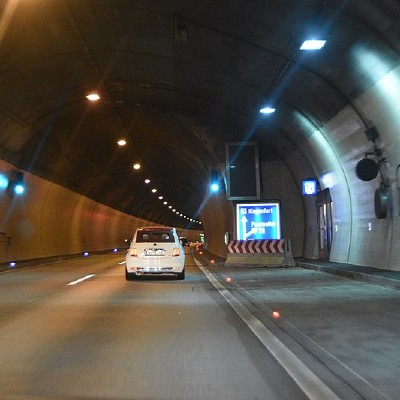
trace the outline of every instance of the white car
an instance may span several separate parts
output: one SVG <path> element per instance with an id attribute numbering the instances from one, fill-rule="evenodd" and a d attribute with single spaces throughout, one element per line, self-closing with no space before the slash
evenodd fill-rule
<path id="1" fill-rule="evenodd" d="M 155 226 L 150 227 L 141 227 L 137 229 L 126 255 L 125 270 L 126 280 L 131 280 L 138 276 L 145 274 L 175 274 L 179 280 L 185 279 L 185 254 L 175 228 L 171 227 Z"/>

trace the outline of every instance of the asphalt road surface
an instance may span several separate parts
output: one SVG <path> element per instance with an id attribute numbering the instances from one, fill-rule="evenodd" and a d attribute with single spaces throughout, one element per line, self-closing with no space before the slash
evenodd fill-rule
<path id="1" fill-rule="evenodd" d="M 124 254 L 101 255 L 8 272 L 0 273 L 0 399 L 40 399 L 185 400 L 231 400 L 374 399 L 398 399 L 400 391 L 400 359 L 398 347 L 400 292 L 357 282 L 331 275 L 297 268 L 203 268 L 188 253 L 186 278 L 183 282 L 164 275 L 126 282 L 124 275 Z"/>

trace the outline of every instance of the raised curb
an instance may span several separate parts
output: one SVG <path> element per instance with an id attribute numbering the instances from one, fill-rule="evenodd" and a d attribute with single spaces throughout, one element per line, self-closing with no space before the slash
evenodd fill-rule
<path id="1" fill-rule="evenodd" d="M 371 283 L 399 290 L 400 288 L 400 272 L 376 269 L 368 267 L 358 266 L 349 264 L 325 262 L 319 262 L 296 260 L 296 265 L 302 268 L 315 270 L 321 272 L 325 272 L 364 282 Z"/>

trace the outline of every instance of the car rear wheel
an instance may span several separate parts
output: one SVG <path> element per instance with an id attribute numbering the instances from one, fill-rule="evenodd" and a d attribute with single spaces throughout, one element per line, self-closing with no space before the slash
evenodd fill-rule
<path id="1" fill-rule="evenodd" d="M 183 269 L 182 272 L 177 274 L 177 279 L 180 280 L 184 280 L 185 278 L 185 269 Z"/>
<path id="2" fill-rule="evenodd" d="M 129 273 L 125 268 L 125 277 L 127 281 L 128 281 L 132 280 L 136 278 L 136 275 L 132 273 Z"/>

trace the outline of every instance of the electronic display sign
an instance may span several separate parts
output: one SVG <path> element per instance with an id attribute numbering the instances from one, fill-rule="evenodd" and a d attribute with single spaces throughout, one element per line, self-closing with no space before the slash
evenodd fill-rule
<path id="1" fill-rule="evenodd" d="M 225 142 L 226 166 L 227 193 L 226 191 L 227 200 L 250 201 L 255 201 L 260 199 L 260 179 L 258 146 L 257 142 Z"/>
<path id="2" fill-rule="evenodd" d="M 241 204 L 236 204 L 236 231 L 238 240 L 265 239 L 281 239 L 280 214 L 280 207 L 279 203 L 274 203 Z"/>

